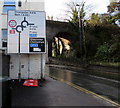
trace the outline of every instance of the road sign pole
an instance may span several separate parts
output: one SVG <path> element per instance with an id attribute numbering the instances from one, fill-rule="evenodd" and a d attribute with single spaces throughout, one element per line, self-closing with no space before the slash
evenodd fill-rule
<path id="1" fill-rule="evenodd" d="M 41 79 L 43 79 L 43 67 L 42 69 L 43 65 L 43 61 L 42 58 L 43 60 L 42 55 L 41 53 Z"/>
<path id="2" fill-rule="evenodd" d="M 30 77 L 30 55 L 28 53 L 28 80 Z"/>
<path id="3" fill-rule="evenodd" d="M 19 33 L 19 41 L 18 39 L 19 43 L 18 41 L 18 47 L 19 59 L 19 71 L 18 75 L 19 83 L 21 80 L 21 61 L 20 48 L 20 31 Z"/>

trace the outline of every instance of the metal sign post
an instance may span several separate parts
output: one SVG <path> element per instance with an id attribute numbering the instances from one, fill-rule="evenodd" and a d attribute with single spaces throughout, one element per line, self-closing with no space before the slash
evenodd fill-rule
<path id="1" fill-rule="evenodd" d="M 43 79 L 43 63 L 42 65 L 43 62 L 42 57 L 42 53 L 41 55 L 41 79 Z"/>
<path id="2" fill-rule="evenodd" d="M 19 71 L 18 75 L 19 83 L 21 80 L 21 60 L 20 47 L 20 31 L 19 33 Z"/>
<path id="3" fill-rule="evenodd" d="M 30 77 L 30 55 L 28 53 L 28 80 Z"/>

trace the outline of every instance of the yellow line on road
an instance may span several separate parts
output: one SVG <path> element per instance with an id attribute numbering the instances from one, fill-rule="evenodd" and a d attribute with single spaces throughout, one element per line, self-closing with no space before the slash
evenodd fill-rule
<path id="1" fill-rule="evenodd" d="M 62 79 L 49 75 L 50 77 L 65 83 L 81 91 L 85 93 L 94 95 L 95 96 L 104 100 L 105 100 L 113 105 L 118 107 L 119 108 L 120 108 L 120 104 L 117 103 L 102 96 L 95 93 L 84 88 L 76 85 L 70 82 L 66 81 L 63 79 Z"/>

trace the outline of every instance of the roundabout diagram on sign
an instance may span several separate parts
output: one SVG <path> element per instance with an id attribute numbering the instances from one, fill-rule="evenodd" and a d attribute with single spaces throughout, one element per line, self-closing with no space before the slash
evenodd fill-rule
<path id="1" fill-rule="evenodd" d="M 25 30 L 23 29 L 30 25 L 35 25 L 31 23 L 29 23 L 26 19 L 26 17 L 24 17 L 24 19 L 21 23 L 21 25 L 17 25 L 17 27 L 15 28 L 18 33 L 21 33 L 21 31 Z"/>
<path id="2" fill-rule="evenodd" d="M 13 28 L 14 27 L 18 24 L 17 23 L 15 20 L 10 20 L 8 24 L 9 24 L 9 26 Z"/>

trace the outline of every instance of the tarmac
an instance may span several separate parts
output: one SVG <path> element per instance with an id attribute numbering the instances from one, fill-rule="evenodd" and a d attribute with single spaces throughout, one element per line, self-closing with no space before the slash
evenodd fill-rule
<path id="1" fill-rule="evenodd" d="M 74 106 L 95 107 L 96 105 L 96 108 L 103 107 L 107 108 L 107 106 L 113 106 L 113 105 L 107 102 L 106 101 L 99 98 L 94 95 L 89 94 L 77 89 L 72 86 L 69 85 L 65 83 L 49 77 L 50 76 L 46 76 L 45 79 L 47 79 L 43 82 L 39 82 L 39 86 L 37 87 L 31 87 L 23 86 L 22 83 L 20 83 L 17 81 L 12 82 L 11 88 L 12 100 L 11 98 L 12 103 L 12 107 L 14 108 L 19 107 L 23 107 L 27 108 L 32 107 L 30 108 L 36 107 L 51 106 L 72 106 L 76 107 Z M 116 107 L 112 107 L 114 108 Z"/>

